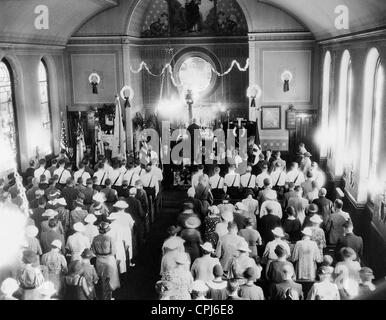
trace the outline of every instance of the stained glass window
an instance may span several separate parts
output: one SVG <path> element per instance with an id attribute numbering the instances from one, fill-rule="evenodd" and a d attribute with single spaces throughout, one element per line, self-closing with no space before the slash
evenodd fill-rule
<path id="1" fill-rule="evenodd" d="M 39 68 L 38 72 L 39 78 L 40 100 L 40 104 L 41 118 L 43 129 L 45 133 L 44 138 L 41 144 L 42 150 L 46 155 L 53 153 L 52 142 L 52 136 L 51 119 L 49 97 L 49 93 L 48 80 L 49 82 L 47 67 L 45 61 L 41 60 L 39 64 Z"/>
<path id="2" fill-rule="evenodd" d="M 2 142 L 6 144 L 10 151 L 9 154 L 3 154 L 2 157 L 3 159 L 1 169 L 4 170 L 12 169 L 15 162 L 17 158 L 17 130 L 15 112 L 13 97 L 13 91 L 12 72 L 10 67 L 7 61 L 4 59 L 0 61 L 0 128 L 2 136 L 3 141 Z"/>

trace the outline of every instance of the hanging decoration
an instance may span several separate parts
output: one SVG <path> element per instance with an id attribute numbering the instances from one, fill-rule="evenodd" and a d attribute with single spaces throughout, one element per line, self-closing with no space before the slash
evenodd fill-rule
<path id="1" fill-rule="evenodd" d="M 82 125 L 81 112 L 79 112 L 79 118 L 77 130 L 77 136 L 76 155 L 76 165 L 79 169 L 79 165 L 82 161 L 83 160 L 86 149 L 85 139 L 84 137 L 84 133 Z"/>
<path id="2" fill-rule="evenodd" d="M 101 81 L 101 80 L 100 76 L 96 73 L 91 73 L 89 76 L 89 81 L 92 86 L 92 93 L 94 94 L 98 94 L 98 86 Z"/>
<path id="3" fill-rule="evenodd" d="M 68 152 L 69 145 L 68 144 L 67 136 L 64 119 L 63 118 L 63 112 L 61 112 L 61 133 L 60 144 L 60 148 Z"/>
<path id="4" fill-rule="evenodd" d="M 120 98 L 121 96 L 122 100 L 125 100 L 125 104 L 124 106 L 125 108 L 129 108 L 131 107 L 130 102 L 134 97 L 134 90 L 129 86 L 127 85 L 123 87 L 120 92 Z"/>
<path id="5" fill-rule="evenodd" d="M 251 99 L 251 103 L 250 107 L 252 108 L 256 108 L 256 99 L 258 99 L 261 97 L 262 93 L 262 92 L 261 88 L 257 85 L 252 85 L 254 86 L 250 86 L 247 90 L 247 97 Z"/>
<path id="6" fill-rule="evenodd" d="M 144 69 L 151 75 L 155 77 L 159 77 L 163 75 L 165 72 L 169 72 L 174 86 L 178 87 L 182 87 L 182 84 L 178 84 L 176 80 L 174 79 L 173 74 L 173 70 L 171 64 L 169 63 L 165 65 L 160 73 L 158 74 L 151 72 L 146 62 L 142 61 L 138 69 L 134 69 L 131 65 L 129 70 L 133 73 L 138 74 Z M 218 77 L 222 77 L 229 74 L 233 69 L 236 66 L 240 72 L 246 72 L 249 68 L 249 57 L 246 61 L 246 65 L 242 68 L 239 62 L 235 60 L 232 61 L 231 65 L 228 70 L 227 70 L 223 73 L 218 72 L 213 66 L 211 66 L 212 72 L 216 74 Z"/>
<path id="7" fill-rule="evenodd" d="M 283 90 L 284 92 L 288 92 L 290 89 L 289 85 L 293 78 L 293 77 L 292 73 L 288 70 L 286 70 L 282 73 L 281 78 L 281 79 L 283 83 Z"/>

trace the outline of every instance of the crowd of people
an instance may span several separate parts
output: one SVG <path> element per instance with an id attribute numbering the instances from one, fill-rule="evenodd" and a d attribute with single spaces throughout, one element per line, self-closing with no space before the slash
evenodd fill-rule
<path id="1" fill-rule="evenodd" d="M 229 165 L 228 173 L 222 176 L 220 166 L 215 166 L 213 175 L 208 177 L 205 166 L 199 165 L 192 177 L 192 184 L 183 203 L 175 225 L 170 226 L 168 230 L 169 237 L 163 242 L 160 280 L 155 284 L 161 300 L 237 300 L 241 299 L 252 300 L 342 300 L 357 298 L 375 290 L 373 271 L 363 264 L 363 239 L 355 234 L 350 214 L 344 211 L 342 199 L 328 200 L 325 175 L 316 162 L 311 161 L 312 156 L 301 143 L 297 156 L 299 161 L 291 164 L 289 170 L 279 151 L 273 155 L 270 151 L 257 155 L 258 160 L 249 163 L 245 172 L 240 174 L 234 164 Z"/>
<path id="2" fill-rule="evenodd" d="M 246 167 L 245 172 L 239 173 L 236 165 L 230 163 L 227 174 L 222 175 L 220 166 L 198 165 L 175 223 L 167 229 L 169 236 L 163 243 L 160 278 L 155 287 L 160 299 L 179 300 L 193 299 L 232 300 L 296 299 L 325 300 L 351 299 L 374 290 L 372 269 L 363 266 L 363 240 L 353 233 L 353 224 L 340 199 L 333 202 L 327 198 L 325 175 L 316 162 L 310 161 L 312 156 L 302 144 L 299 149 L 299 161 L 288 166 L 279 153 L 261 152 Z M 134 267 L 139 250 L 144 244 L 152 221 L 151 214 L 162 191 L 163 171 L 159 168 L 157 155 L 149 152 L 149 161 L 145 165 L 138 160 L 114 159 L 111 163 L 101 155 L 93 168 L 86 157 L 73 172 L 73 166 L 64 153 L 48 163 L 43 159 L 36 165 L 33 160 L 24 174 L 25 198 L 13 172 L 0 181 L 0 205 L 17 210 L 28 200 L 29 214 L 25 231 L 25 241 L 16 259 L 0 269 L 1 299 L 10 300 L 16 299 L 35 300 L 59 299 L 78 300 L 112 300 L 121 286 L 128 269 Z"/>
<path id="3" fill-rule="evenodd" d="M 49 164 L 42 158 L 37 165 L 32 161 L 23 176 L 26 191 L 22 190 L 16 180 L 15 173 L 10 173 L 6 179 L 0 179 L 0 205 L 15 210 L 21 209 L 24 201 L 28 201 L 29 214 L 25 234 L 25 241 L 16 259 L 0 269 L 1 299 L 43 300 L 48 299 L 83 300 L 112 300 L 118 290 L 124 283 L 128 269 L 134 267 L 136 258 L 140 249 L 144 244 L 151 224 L 150 213 L 150 206 L 156 206 L 153 202 L 157 197 L 163 177 L 162 172 L 158 167 L 156 158 L 145 166 L 138 161 L 126 163 L 126 159 L 114 159 L 111 163 L 102 156 L 92 169 L 88 159 L 84 159 L 76 170 L 72 170 L 73 165 L 63 151 L 59 158 L 53 159 Z"/>

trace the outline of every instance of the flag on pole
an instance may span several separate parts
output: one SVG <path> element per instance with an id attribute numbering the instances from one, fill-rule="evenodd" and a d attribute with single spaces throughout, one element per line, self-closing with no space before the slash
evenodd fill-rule
<path id="1" fill-rule="evenodd" d="M 99 162 L 98 161 L 98 157 L 99 155 L 103 155 L 104 157 L 105 153 L 104 144 L 102 140 L 102 131 L 101 126 L 99 122 L 97 122 L 95 126 L 95 142 L 96 146 L 95 147 L 95 163 Z"/>
<path id="2" fill-rule="evenodd" d="M 60 148 L 66 150 L 68 153 L 68 143 L 66 130 L 65 125 L 63 118 L 63 114 L 61 111 L 61 133 L 60 144 Z"/>
<path id="3" fill-rule="evenodd" d="M 77 132 L 77 136 L 76 155 L 76 165 L 79 169 L 79 165 L 82 161 L 84 157 L 84 154 L 86 150 L 86 146 L 85 141 L 83 129 L 81 123 L 81 116 L 79 112 L 79 119 Z"/>
<path id="4" fill-rule="evenodd" d="M 114 129 L 114 135 L 112 149 L 112 158 L 121 157 L 125 159 L 126 159 L 126 135 L 123 124 L 122 112 L 120 100 L 118 96 L 116 98 L 116 108 L 115 112 Z"/>

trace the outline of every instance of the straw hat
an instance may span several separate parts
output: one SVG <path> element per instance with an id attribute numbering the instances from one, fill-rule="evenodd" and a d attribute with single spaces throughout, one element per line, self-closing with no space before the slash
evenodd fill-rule
<path id="1" fill-rule="evenodd" d="M 119 218 L 119 214 L 118 216 L 117 212 L 114 212 L 110 214 L 107 218 L 109 220 L 118 220 Z"/>
<path id="2" fill-rule="evenodd" d="M 137 188 L 133 187 L 129 190 L 129 194 L 132 195 L 136 195 L 137 193 Z"/>
<path id="3" fill-rule="evenodd" d="M 213 243 L 207 242 L 202 245 L 200 245 L 202 249 L 206 251 L 206 252 L 213 253 L 215 251 L 212 244 Z"/>
<path id="4" fill-rule="evenodd" d="M 92 224 L 96 221 L 97 221 L 97 219 L 94 214 L 89 214 L 85 217 L 84 221 L 87 223 Z"/>
<path id="5" fill-rule="evenodd" d="M 272 232 L 275 236 L 284 238 L 285 236 L 283 229 L 279 227 L 276 227 L 276 228 L 272 230 Z"/>
<path id="6" fill-rule="evenodd" d="M 302 231 L 303 235 L 311 237 L 312 236 L 312 232 L 311 228 L 308 227 L 306 228 Z"/>
<path id="7" fill-rule="evenodd" d="M 247 242 L 246 241 L 242 241 L 237 249 L 238 251 L 245 252 L 251 252 L 251 250 L 250 250 Z"/>
<path id="8" fill-rule="evenodd" d="M 308 213 L 313 214 L 317 213 L 318 211 L 318 206 L 315 204 L 310 204 L 310 206 L 308 208 Z"/>
<path id="9" fill-rule="evenodd" d="M 199 218 L 192 216 L 193 217 L 189 217 L 185 222 L 185 227 L 189 229 L 194 229 L 198 228 L 201 224 L 201 220 Z"/>
<path id="10" fill-rule="evenodd" d="M 163 247 L 164 248 L 172 250 L 176 249 L 184 244 L 185 240 L 182 239 L 182 238 L 175 236 L 172 237 L 168 239 L 164 242 Z"/>
<path id="11" fill-rule="evenodd" d="M 61 249 L 62 247 L 62 242 L 60 240 L 56 239 L 57 240 L 52 241 L 51 246 L 55 247 L 56 248 Z"/>
<path id="12" fill-rule="evenodd" d="M 121 201 L 118 201 L 112 206 L 119 209 L 123 209 L 121 210 L 128 208 L 129 206 L 125 201 L 119 200 Z"/>
<path id="13" fill-rule="evenodd" d="M 220 214 L 220 211 L 218 207 L 216 206 L 211 206 L 207 209 L 213 214 L 216 215 Z"/>
<path id="14" fill-rule="evenodd" d="M 104 194 L 102 193 L 98 193 L 94 195 L 93 198 L 94 201 L 100 203 L 102 203 L 106 201 L 106 198 Z"/>
<path id="15" fill-rule="evenodd" d="M 248 211 L 248 207 L 244 204 L 240 202 L 238 202 L 237 204 L 236 202 L 235 208 L 238 210 L 244 211 Z"/>
<path id="16" fill-rule="evenodd" d="M 55 217 L 58 215 L 58 212 L 52 209 L 48 209 L 41 215 L 44 217 L 54 218 Z"/>
<path id="17" fill-rule="evenodd" d="M 46 281 L 48 282 L 44 282 L 38 289 L 39 293 L 42 295 L 47 296 L 51 296 L 56 293 L 56 290 L 54 284 L 52 282 Z"/>
<path id="18" fill-rule="evenodd" d="M 36 237 L 37 236 L 39 232 L 38 228 L 32 225 L 28 225 L 26 229 L 26 233 L 27 237 L 32 238 Z"/>
<path id="19" fill-rule="evenodd" d="M 17 289 L 18 291 L 19 286 L 16 280 L 12 278 L 7 278 L 2 282 L 0 290 L 5 294 L 8 295 L 12 295 Z"/>
<path id="20" fill-rule="evenodd" d="M 60 198 L 56 200 L 55 203 L 56 204 L 58 204 L 62 206 L 66 206 L 67 204 L 66 200 L 64 198 Z"/>
<path id="21" fill-rule="evenodd" d="M 223 212 L 222 212 L 221 216 L 224 221 L 228 222 L 232 222 L 234 217 L 233 218 L 233 213 L 231 211 L 227 210 Z"/>
<path id="22" fill-rule="evenodd" d="M 84 232 L 85 230 L 84 224 L 80 222 L 78 222 L 73 225 L 73 229 L 77 232 Z"/>
<path id="23" fill-rule="evenodd" d="M 319 224 L 323 222 L 323 220 L 318 214 L 314 214 L 310 219 L 311 222 L 317 224 Z"/>
<path id="24" fill-rule="evenodd" d="M 209 289 L 205 283 L 205 282 L 201 280 L 197 280 L 193 282 L 192 287 L 192 291 L 199 292 L 207 292 Z"/>

